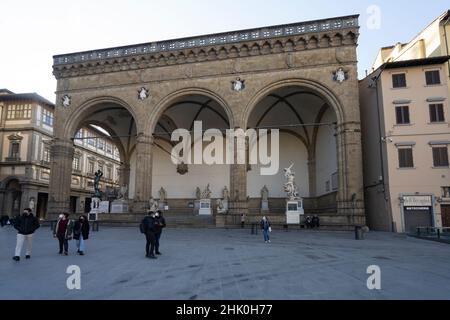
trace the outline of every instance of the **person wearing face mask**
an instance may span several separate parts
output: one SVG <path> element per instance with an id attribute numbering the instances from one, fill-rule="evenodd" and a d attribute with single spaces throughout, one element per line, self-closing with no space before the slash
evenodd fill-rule
<path id="1" fill-rule="evenodd" d="M 31 258 L 32 242 L 33 237 L 34 233 L 40 226 L 38 219 L 32 214 L 32 210 L 28 208 L 23 210 L 23 214 L 14 219 L 13 224 L 14 228 L 18 231 L 17 238 L 15 254 L 12 260 L 20 261 L 21 252 L 24 242 L 27 242 L 26 255 L 27 260 Z"/>
<path id="2" fill-rule="evenodd" d="M 157 255 L 161 255 L 161 252 L 159 251 L 160 241 L 161 236 L 163 228 L 167 227 L 166 226 L 165 218 L 162 216 L 162 212 L 158 210 L 155 214 L 155 254 Z"/>
<path id="3" fill-rule="evenodd" d="M 59 254 L 63 254 L 63 248 L 64 250 L 64 255 L 67 256 L 68 254 L 68 241 L 72 239 L 73 227 L 73 221 L 69 219 L 69 213 L 64 213 L 62 217 L 63 218 L 60 218 L 56 224 L 54 232 L 54 237 L 58 239 L 59 241 Z"/>
<path id="4" fill-rule="evenodd" d="M 156 223 L 155 214 L 153 211 L 149 211 L 147 216 L 144 218 L 142 222 L 145 236 L 146 236 L 146 257 L 150 259 L 157 259 L 154 253 L 155 248 L 156 236 L 156 228 L 155 221 Z"/>
<path id="5" fill-rule="evenodd" d="M 74 227 L 74 239 L 77 240 L 77 253 L 80 255 L 84 255 L 85 247 L 85 241 L 88 240 L 89 236 L 89 224 L 88 220 L 86 216 L 83 215 L 79 217 L 78 221 L 75 222 Z"/>

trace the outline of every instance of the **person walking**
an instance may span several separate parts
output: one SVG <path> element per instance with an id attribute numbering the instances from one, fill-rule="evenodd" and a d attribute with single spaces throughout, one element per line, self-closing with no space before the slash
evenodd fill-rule
<path id="1" fill-rule="evenodd" d="M 146 257 L 150 259 L 155 259 L 157 258 L 154 253 L 156 240 L 155 216 L 155 214 L 153 211 L 149 211 L 148 216 L 145 217 L 143 221 L 144 232 L 146 236 Z"/>
<path id="2" fill-rule="evenodd" d="M 245 227 L 245 220 L 246 218 L 244 213 L 242 213 L 241 216 L 241 228 L 244 229 Z"/>
<path id="3" fill-rule="evenodd" d="M 265 215 L 260 222 L 261 228 L 263 231 L 264 239 L 265 243 L 269 243 L 271 242 L 270 240 L 271 224 L 269 220 Z"/>
<path id="4" fill-rule="evenodd" d="M 165 219 L 162 215 L 162 212 L 158 210 L 155 215 L 155 228 L 156 232 L 155 233 L 155 254 L 157 255 L 161 255 L 161 253 L 159 250 L 160 244 L 160 240 L 162 233 L 163 228 L 167 227 L 166 226 L 166 222 Z"/>
<path id="5" fill-rule="evenodd" d="M 54 237 L 58 239 L 59 243 L 59 254 L 63 254 L 63 252 L 66 257 L 68 254 L 68 241 L 72 239 L 73 227 L 73 223 L 74 222 L 69 219 L 69 213 L 64 213 L 62 217 L 57 221 L 54 232 Z"/>
<path id="6" fill-rule="evenodd" d="M 17 238 L 14 260 L 18 262 L 20 259 L 22 248 L 25 241 L 26 243 L 26 259 L 31 259 L 32 242 L 33 236 L 36 230 L 40 227 L 39 220 L 32 214 L 32 210 L 28 208 L 24 209 L 24 210 L 22 215 L 18 216 L 13 220 L 13 224 L 14 228 L 18 231 Z"/>
<path id="7" fill-rule="evenodd" d="M 78 220 L 74 223 L 73 236 L 74 239 L 77 240 L 77 253 L 80 255 L 84 255 L 85 249 L 85 241 L 89 239 L 89 233 L 90 229 L 88 219 L 85 215 L 81 215 Z"/>

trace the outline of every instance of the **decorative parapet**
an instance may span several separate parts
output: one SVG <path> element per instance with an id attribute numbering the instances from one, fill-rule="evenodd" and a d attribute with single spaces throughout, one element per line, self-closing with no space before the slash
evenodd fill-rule
<path id="1" fill-rule="evenodd" d="M 142 44 L 54 56 L 54 74 L 56 78 L 83 75 L 78 72 L 83 69 L 90 69 L 86 74 L 120 71 L 194 62 L 268 54 L 299 50 L 304 50 L 343 45 L 356 45 L 358 36 L 358 15 L 354 15 L 329 19 L 237 31 Z"/>

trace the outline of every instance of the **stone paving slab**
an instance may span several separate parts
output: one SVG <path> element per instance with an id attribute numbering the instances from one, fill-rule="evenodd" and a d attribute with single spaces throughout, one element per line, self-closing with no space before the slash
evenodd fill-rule
<path id="1" fill-rule="evenodd" d="M 100 232 L 91 234 L 85 256 L 76 256 L 75 241 L 69 243 L 70 256 L 66 257 L 57 255 L 58 245 L 48 227 L 42 227 L 35 235 L 32 260 L 12 261 L 16 234 L 12 227 L 0 228 L 0 299 L 82 299 L 211 300 L 274 300 L 363 299 L 367 300 L 386 299 L 450 299 L 450 245 L 426 241 L 395 234 L 374 232 L 367 234 L 365 241 L 355 241 L 352 232 L 291 231 L 275 231 L 272 235 L 272 244 L 264 244 L 261 234 L 252 236 L 249 230 L 220 230 L 167 229 L 163 234 L 161 245 L 162 256 L 156 261 L 144 258 L 144 238 L 136 228 L 101 228 Z M 71 265 L 77 265 L 82 269 L 81 290 L 68 290 L 66 286 L 66 268 Z M 367 290 L 367 268 L 371 265 L 378 265 L 381 269 L 382 290 Z"/>

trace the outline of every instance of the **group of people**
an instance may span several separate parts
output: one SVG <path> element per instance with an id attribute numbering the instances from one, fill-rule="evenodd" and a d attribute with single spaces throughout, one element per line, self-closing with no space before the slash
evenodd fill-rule
<path id="1" fill-rule="evenodd" d="M 307 229 L 312 229 L 321 227 L 320 226 L 320 220 L 318 216 L 314 216 L 312 219 L 310 216 L 307 216 L 305 221 L 305 225 Z"/>
<path id="2" fill-rule="evenodd" d="M 160 240 L 163 230 L 166 226 L 165 218 L 163 217 L 162 212 L 158 210 L 157 212 L 149 211 L 147 216 L 142 220 L 141 225 L 141 233 L 145 234 L 146 238 L 146 245 L 145 249 L 146 253 L 146 257 L 150 259 L 157 259 L 156 255 L 160 255 L 162 254 L 159 249 L 160 247 Z"/>
<path id="3" fill-rule="evenodd" d="M 68 213 L 60 215 L 53 231 L 53 236 L 59 240 L 59 254 L 68 256 L 68 248 L 69 240 L 73 239 L 77 240 L 77 253 L 84 256 L 85 246 L 85 242 L 89 237 L 89 223 L 87 217 L 83 215 L 76 221 L 71 220 Z M 19 263 L 24 243 L 26 243 L 25 259 L 31 259 L 32 243 L 33 237 L 35 232 L 40 226 L 38 218 L 34 216 L 30 208 L 25 208 L 22 214 L 11 220 L 11 223 L 18 232 L 17 237 L 15 253 L 13 259 Z"/>

